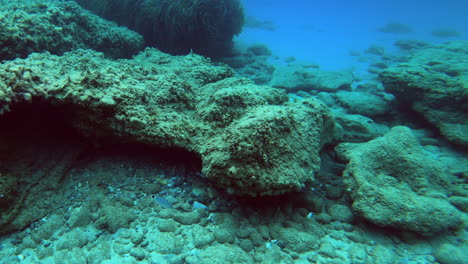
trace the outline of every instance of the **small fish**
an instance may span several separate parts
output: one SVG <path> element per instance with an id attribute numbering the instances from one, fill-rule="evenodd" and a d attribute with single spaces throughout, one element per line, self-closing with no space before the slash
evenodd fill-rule
<path id="1" fill-rule="evenodd" d="M 193 209 L 195 210 L 198 209 L 202 209 L 209 210 L 209 208 L 205 205 L 199 202 L 195 201 L 194 200 L 192 207 L 193 205 Z"/>
<path id="2" fill-rule="evenodd" d="M 155 201 L 160 207 L 168 209 L 171 208 L 173 208 L 172 203 L 170 202 L 166 199 L 162 197 L 158 196 L 153 196 L 153 197 Z"/>

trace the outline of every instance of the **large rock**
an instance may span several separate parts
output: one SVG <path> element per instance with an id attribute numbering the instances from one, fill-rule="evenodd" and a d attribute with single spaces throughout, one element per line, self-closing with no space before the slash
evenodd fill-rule
<path id="1" fill-rule="evenodd" d="M 123 27 L 119 27 L 115 23 L 107 21 L 91 13 L 72 1 L 58 1 L 20 0 L 16 1 L 0 0 L 2 7 L 0 11 L 0 61 L 5 59 L 26 58 L 30 53 L 47 51 L 53 54 L 61 55 L 65 52 L 81 48 L 88 48 L 103 52 L 109 57 L 130 57 L 143 49 L 143 38 L 138 34 Z"/>
<path id="2" fill-rule="evenodd" d="M 94 51 L 83 50 L 67 53 L 61 57 L 48 54 L 33 54 L 28 59 L 11 61 L 0 65 L 0 111 L 15 111 L 15 106 L 22 103 L 49 105 L 57 108 L 57 112 L 66 115 L 65 120 L 82 134 L 103 139 L 114 137 L 124 142 L 139 142 L 162 147 L 181 148 L 199 154 L 203 164 L 202 173 L 234 195 L 256 195 L 277 194 L 300 189 L 307 182 L 312 180 L 320 165 L 319 152 L 323 144 L 330 140 L 333 135 L 334 121 L 326 106 L 314 98 L 291 103 L 283 91 L 266 86 L 257 86 L 247 79 L 228 78 L 234 74 L 227 66 L 214 66 L 205 58 L 195 55 L 174 57 L 149 49 L 130 60 L 113 61 Z"/>
<path id="3" fill-rule="evenodd" d="M 382 96 L 367 92 L 347 91 L 338 91 L 336 94 L 336 98 L 338 102 L 352 114 L 357 114 L 369 117 L 374 117 L 383 116 L 389 113 L 391 109 L 391 99 L 388 99 Z"/>
<path id="4" fill-rule="evenodd" d="M 334 110 L 333 114 L 338 125 L 336 130 L 341 132 L 337 139 L 341 142 L 351 142 L 356 143 L 365 142 L 383 135 L 389 130 L 389 127 L 375 122 L 371 119 L 367 117 L 361 115 L 357 115 L 347 114 L 340 111 Z"/>
<path id="5" fill-rule="evenodd" d="M 412 109 L 420 114 L 428 121 L 438 128 L 444 137 L 451 141 L 464 146 L 468 146 L 468 124 L 467 120 L 468 106 L 468 42 L 464 41 L 450 42 L 440 46 L 436 46 L 420 50 L 412 54 L 409 61 L 389 68 L 381 72 L 380 77 L 387 91 L 394 94 L 400 102 L 410 105 Z"/>
<path id="6" fill-rule="evenodd" d="M 442 164 L 421 147 L 409 128 L 399 126 L 394 128 L 384 136 L 366 143 L 359 144 L 351 143 L 345 143 L 338 145 L 336 149 L 340 156 L 349 162 L 344 172 L 344 180 L 353 199 L 353 209 L 359 214 L 368 220 L 380 226 L 391 227 L 417 232 L 423 234 L 431 234 L 458 227 L 462 222 L 462 213 L 450 204 L 447 197 L 449 192 L 451 175 L 447 174 Z"/>
<path id="7" fill-rule="evenodd" d="M 345 71 L 324 71 L 316 68 L 297 65 L 290 65 L 286 67 L 278 66 L 274 72 L 273 77 L 270 83 L 273 87 L 285 89 L 290 92 L 302 90 L 305 91 L 319 91 L 334 92 L 338 90 L 350 90 L 354 79 L 352 73 Z"/>

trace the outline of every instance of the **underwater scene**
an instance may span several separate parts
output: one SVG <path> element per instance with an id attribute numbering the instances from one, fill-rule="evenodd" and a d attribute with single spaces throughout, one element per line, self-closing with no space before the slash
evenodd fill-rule
<path id="1" fill-rule="evenodd" d="M 285 1 L 257 0 L 0 0 L 0 264 L 20 263 L 49 264 L 252 264 L 468 264 L 468 0 L 376 0 Z"/>

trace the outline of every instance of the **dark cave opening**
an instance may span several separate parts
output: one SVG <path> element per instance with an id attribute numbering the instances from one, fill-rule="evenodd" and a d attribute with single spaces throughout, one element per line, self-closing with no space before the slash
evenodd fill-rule
<path id="1" fill-rule="evenodd" d="M 0 116 L 0 234 L 12 232 L 23 229 L 29 225 L 54 211 L 66 207 L 70 202 L 70 189 L 80 181 L 84 181 L 79 174 L 72 172 L 98 164 L 102 165 L 105 159 L 108 163 L 131 164 L 135 171 L 163 171 L 172 176 L 181 176 L 179 182 L 184 182 L 188 176 L 196 175 L 201 169 L 201 161 L 198 155 L 182 149 L 164 148 L 137 143 L 132 143 L 112 136 L 104 137 L 100 136 L 91 138 L 82 134 L 72 124 L 78 112 L 66 105 L 53 105 L 36 102 L 34 103 L 15 104 L 11 111 Z M 93 177 L 96 185 L 110 181 L 99 176 Z M 134 174 L 119 174 L 114 181 L 125 181 L 125 177 L 130 177 Z M 143 175 L 150 181 L 153 174 L 147 174 Z M 104 171 L 107 167 L 102 167 L 100 171 Z"/>

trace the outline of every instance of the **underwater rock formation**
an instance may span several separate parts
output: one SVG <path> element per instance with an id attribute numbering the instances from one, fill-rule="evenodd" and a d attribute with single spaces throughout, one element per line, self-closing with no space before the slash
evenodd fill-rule
<path id="1" fill-rule="evenodd" d="M 351 72 L 343 71 L 325 71 L 312 67 L 308 67 L 297 65 L 288 65 L 290 66 L 277 67 L 273 74 L 273 77 L 269 84 L 277 88 L 281 88 L 285 89 L 289 92 L 300 91 L 298 90 L 309 91 L 313 90 L 318 91 L 335 92 L 338 90 L 350 90 L 353 82 L 354 78 Z"/>
<path id="2" fill-rule="evenodd" d="M 336 149 L 341 158 L 349 162 L 344 172 L 344 179 L 353 200 L 353 209 L 364 218 L 380 226 L 389 227 L 417 232 L 421 234 L 428 235 L 459 227 L 462 222 L 462 213 L 449 203 L 448 198 L 450 191 L 450 182 L 454 176 L 447 173 L 442 164 L 421 146 L 409 128 L 401 126 L 395 127 L 382 137 L 361 144 L 351 143 L 341 143 Z"/>
<path id="3" fill-rule="evenodd" d="M 336 99 L 340 105 L 347 109 L 349 113 L 362 115 L 368 117 L 376 117 L 388 115 L 391 110 L 391 98 L 385 97 L 385 94 L 379 94 L 367 92 L 353 91 L 338 91 L 335 95 Z"/>
<path id="4" fill-rule="evenodd" d="M 378 28 L 377 30 L 380 32 L 394 34 L 407 34 L 412 32 L 413 30 L 410 26 L 405 24 L 394 22 L 390 23 L 388 23 L 382 27 Z"/>
<path id="5" fill-rule="evenodd" d="M 468 125 L 467 121 L 468 105 L 468 42 L 464 41 L 459 41 L 455 42 L 450 42 L 443 45 L 431 47 L 417 51 L 412 54 L 408 62 L 397 65 L 384 70 L 380 73 L 380 77 L 385 87 L 386 91 L 395 95 L 398 101 L 409 106 L 421 115 L 429 122 L 439 129 L 442 135 L 452 142 L 464 146 L 468 146 Z"/>
<path id="6" fill-rule="evenodd" d="M 343 113 L 343 112 L 334 110 L 333 114 L 336 121 L 337 131 L 340 131 L 340 136 L 336 138 L 340 142 L 348 142 L 357 143 L 366 142 L 381 136 L 388 132 L 389 128 L 386 126 L 375 122 L 371 119 L 362 115 L 350 114 Z"/>
<path id="7" fill-rule="evenodd" d="M 175 55 L 184 55 L 192 52 L 212 57 L 217 57 L 230 54 L 232 46 L 232 38 L 241 32 L 244 22 L 244 14 L 242 6 L 239 0 L 149 0 L 145 1 L 125 0 L 76 0 L 79 4 L 106 19 L 114 21 L 139 33 L 143 36 L 147 45 L 155 47 L 162 51 Z"/>
<path id="8" fill-rule="evenodd" d="M 108 56 L 116 58 L 130 57 L 142 49 L 144 44 L 143 39 L 140 35 L 123 27 L 118 27 L 115 23 L 107 21 L 82 8 L 74 2 L 26 0 L 12 1 L 1 0 L 2 9 L 0 11 L 0 61 L 27 57 L 30 53 L 47 51 L 53 54 L 61 55 L 65 52 L 81 48 L 88 48 L 103 52 Z"/>
<path id="9" fill-rule="evenodd" d="M 61 57 L 48 54 L 32 54 L 28 58 L 5 62 L 0 67 L 0 112 L 15 111 L 15 105 L 32 102 L 57 107 L 57 111 L 67 113 L 67 122 L 80 133 L 98 141 L 113 138 L 121 142 L 136 142 L 168 148 L 180 148 L 200 155 L 203 165 L 202 173 L 230 193 L 241 195 L 273 195 L 301 189 L 305 183 L 312 180 L 320 165 L 319 152 L 322 146 L 334 136 L 334 121 L 327 107 L 315 98 L 288 103 L 288 96 L 282 91 L 274 88 L 257 86 L 247 79 L 231 78 L 234 72 L 226 66 L 217 66 L 210 64 L 208 59 L 193 54 L 182 57 L 173 57 L 150 48 L 129 60 L 112 60 L 104 58 L 103 54 L 86 49 L 67 53 Z"/>

